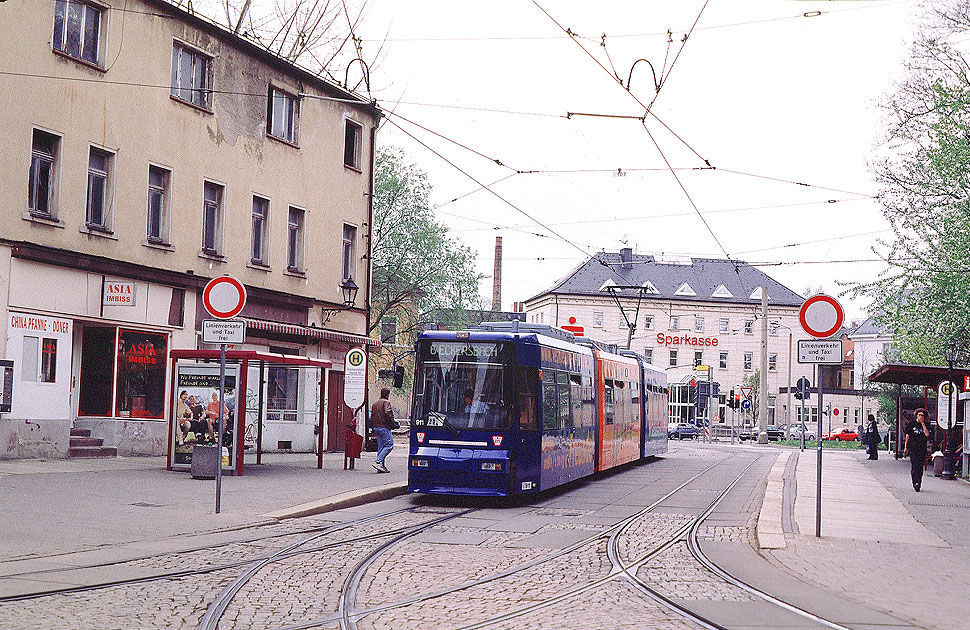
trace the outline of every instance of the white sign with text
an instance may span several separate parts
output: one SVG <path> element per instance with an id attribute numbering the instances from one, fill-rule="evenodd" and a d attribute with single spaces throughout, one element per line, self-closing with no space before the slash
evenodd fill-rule
<path id="1" fill-rule="evenodd" d="M 843 361 L 842 340 L 798 340 L 798 363 L 840 365 Z"/>

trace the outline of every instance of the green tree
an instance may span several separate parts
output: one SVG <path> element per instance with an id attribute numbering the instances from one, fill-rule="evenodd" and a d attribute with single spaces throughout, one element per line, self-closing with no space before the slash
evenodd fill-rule
<path id="1" fill-rule="evenodd" d="M 966 256 L 970 248 L 970 233 L 965 229 L 970 217 L 970 65 L 961 50 L 970 29 L 970 4 L 964 0 L 938 0 L 928 5 L 923 25 L 917 33 L 906 68 L 906 75 L 885 103 L 890 119 L 885 141 L 890 153 L 871 165 L 881 185 L 880 202 L 895 235 L 873 248 L 887 264 L 887 268 L 875 282 L 851 285 L 853 293 L 871 298 L 879 322 L 890 325 L 903 360 L 916 363 L 943 363 L 950 339 L 957 339 L 966 348 L 970 329 L 970 275 Z"/>
<path id="2" fill-rule="evenodd" d="M 386 318 L 395 317 L 398 334 L 407 335 L 420 327 L 423 313 L 435 313 L 437 322 L 443 316 L 463 324 L 465 310 L 479 305 L 478 291 L 481 275 L 475 270 L 475 255 L 469 247 L 448 236 L 448 229 L 436 220 L 429 203 L 431 187 L 426 174 L 407 160 L 401 150 L 394 148 L 381 148 L 377 153 L 375 173 L 374 223 L 372 251 L 373 263 L 371 332 Z"/>

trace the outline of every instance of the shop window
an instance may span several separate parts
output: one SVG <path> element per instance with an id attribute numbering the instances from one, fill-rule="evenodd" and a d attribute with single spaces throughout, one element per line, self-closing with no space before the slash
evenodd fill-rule
<path id="1" fill-rule="evenodd" d="M 283 421 L 294 422 L 298 421 L 299 409 L 298 404 L 299 370 L 295 368 L 273 367 L 268 369 L 267 394 L 267 421 Z"/>
<path id="2" fill-rule="evenodd" d="M 114 379 L 114 357 L 116 330 L 112 328 L 102 328 L 88 327 L 83 329 L 82 340 L 78 415 L 83 416 L 110 416 L 112 408 L 112 386 Z"/>
<path id="3" fill-rule="evenodd" d="M 164 401 L 167 347 L 168 335 L 121 329 L 119 333 L 117 361 L 117 379 L 115 416 L 126 418 L 164 418 Z"/>
<path id="4" fill-rule="evenodd" d="M 23 354 L 21 368 L 21 380 L 27 382 L 55 383 L 56 379 L 57 339 L 51 338 L 40 338 L 26 335 L 23 339 Z"/>
<path id="5" fill-rule="evenodd" d="M 52 43 L 54 49 L 77 59 L 100 66 L 102 21 L 105 11 L 99 6 L 78 0 L 56 0 L 54 4 L 54 29 Z"/>
<path id="6" fill-rule="evenodd" d="M 345 129 L 345 138 L 344 161 L 345 166 L 360 170 L 361 168 L 362 126 L 359 124 L 347 119 Z"/>
<path id="7" fill-rule="evenodd" d="M 31 215 L 51 219 L 56 216 L 54 205 L 54 185 L 56 174 L 57 155 L 60 142 L 60 138 L 40 130 L 33 129 L 31 161 L 28 186 L 28 209 Z"/>

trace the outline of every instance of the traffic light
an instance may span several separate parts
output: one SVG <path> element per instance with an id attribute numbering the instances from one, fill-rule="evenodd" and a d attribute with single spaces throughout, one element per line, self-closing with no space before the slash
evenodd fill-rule
<path id="1" fill-rule="evenodd" d="M 728 408 L 734 409 L 736 405 L 735 396 L 735 390 L 732 388 L 730 391 L 729 396 L 726 402 Z"/>
<path id="2" fill-rule="evenodd" d="M 794 398 L 798 400 L 802 400 L 802 393 L 800 389 L 796 389 L 794 393 Z"/>
<path id="3" fill-rule="evenodd" d="M 393 381 L 393 385 L 395 388 L 399 388 L 403 387 L 404 380 L 405 376 L 405 369 L 403 365 L 395 365 L 394 368 Z"/>

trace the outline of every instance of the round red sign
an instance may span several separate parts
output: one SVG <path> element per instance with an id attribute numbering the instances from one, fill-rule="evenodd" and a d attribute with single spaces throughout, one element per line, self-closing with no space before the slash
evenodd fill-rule
<path id="1" fill-rule="evenodd" d="M 222 276 L 212 280 L 203 288 L 202 300 L 206 311 L 212 316 L 219 319 L 229 319 L 240 313 L 246 304 L 246 290 L 243 284 L 236 279 L 229 276 Z"/>
<path id="2" fill-rule="evenodd" d="M 830 296 L 824 295 L 816 295 L 806 300 L 800 309 L 799 317 L 802 328 L 809 334 L 815 337 L 822 338 L 828 337 L 836 333 L 842 326 L 844 319 L 844 312 L 839 302 Z"/>

